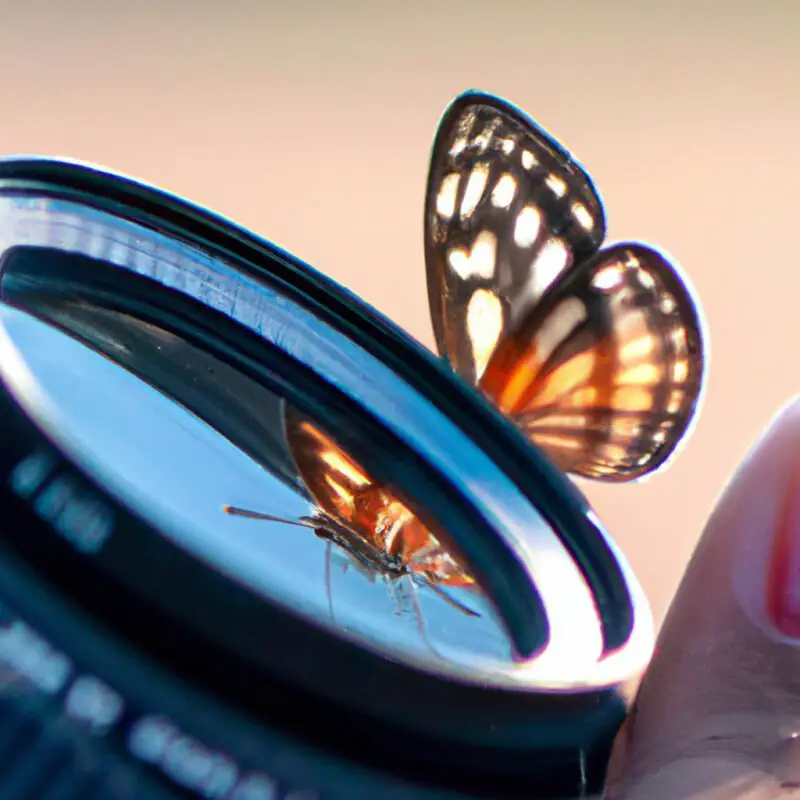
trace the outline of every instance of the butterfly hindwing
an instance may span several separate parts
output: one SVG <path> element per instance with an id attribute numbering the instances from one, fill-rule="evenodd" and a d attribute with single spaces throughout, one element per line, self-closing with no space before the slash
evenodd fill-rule
<path id="1" fill-rule="evenodd" d="M 620 244 L 607 249 L 578 266 L 549 289 L 538 304 L 503 340 L 492 357 L 481 380 L 481 388 L 511 419 L 564 470 L 585 477 L 619 481 L 637 478 L 656 469 L 668 458 L 689 427 L 698 405 L 704 366 L 702 326 L 691 293 L 673 265 L 663 255 L 640 244 Z"/>
<path id="2" fill-rule="evenodd" d="M 546 289 L 560 276 L 596 252 L 606 234 L 602 204 L 589 177 L 564 149 L 513 106 L 488 95 L 469 93 L 455 100 L 443 117 L 434 146 L 428 180 L 425 220 L 425 239 L 430 307 L 438 348 L 460 375 L 472 383 L 478 380 L 495 346 L 536 304 Z"/>

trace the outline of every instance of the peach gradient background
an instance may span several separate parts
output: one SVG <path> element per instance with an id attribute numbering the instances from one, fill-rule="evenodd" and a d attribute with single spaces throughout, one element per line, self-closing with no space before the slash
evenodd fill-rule
<path id="1" fill-rule="evenodd" d="M 713 348 L 707 403 L 693 438 L 669 471 L 640 486 L 588 486 L 586 491 L 634 564 L 660 621 L 715 498 L 750 444 L 778 406 L 800 389 L 798 235 L 800 231 L 800 49 L 800 6 L 791 0 L 769 2 L 548 2 L 449 2 L 210 0 L 70 0 L 0 2 L 0 152 L 46 152 L 94 161 L 164 186 L 252 227 L 352 288 L 427 344 L 432 345 L 422 255 L 421 210 L 429 147 L 439 115 L 452 96 L 471 86 L 498 93 L 518 103 L 567 144 L 592 172 L 607 202 L 611 239 L 640 238 L 663 245 L 683 264 L 704 301 Z"/>

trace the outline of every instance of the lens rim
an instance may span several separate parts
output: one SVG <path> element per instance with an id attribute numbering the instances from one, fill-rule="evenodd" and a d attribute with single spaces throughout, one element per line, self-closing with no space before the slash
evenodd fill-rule
<path id="1" fill-rule="evenodd" d="M 608 648 L 624 646 L 635 626 L 647 625 L 648 610 L 640 600 L 640 590 L 628 567 L 576 488 L 494 408 L 409 336 L 342 287 L 281 250 L 213 214 L 157 190 L 89 166 L 43 159 L 22 158 L 0 161 L 0 193 L 30 193 L 77 202 L 200 247 L 269 285 L 358 344 L 396 373 L 453 422 L 468 439 L 480 448 L 552 527 L 581 568 L 596 597 Z M 595 753 L 605 752 L 626 706 L 618 687 L 588 687 L 579 694 L 530 693 L 526 695 L 480 686 L 457 685 L 383 660 L 330 636 L 325 645 L 340 647 L 344 658 L 361 662 L 365 683 L 347 687 L 354 707 L 375 703 L 381 718 L 427 742 L 432 732 L 459 746 L 471 735 L 487 749 L 542 752 L 553 733 L 555 720 L 564 720 L 562 752 L 574 779 L 576 748 L 585 745 Z M 386 702 L 386 686 L 404 687 L 390 704 Z M 285 640 L 300 635 L 300 625 Z M 263 350 L 263 339 L 252 344 Z M 416 698 L 410 705 L 402 698 Z"/>
<path id="2" fill-rule="evenodd" d="M 79 202 L 191 243 L 235 264 L 237 268 L 266 282 L 374 355 L 442 412 L 497 465 L 548 522 L 573 557 L 596 598 L 607 652 L 612 652 L 629 641 L 635 625 L 647 624 L 649 610 L 631 569 L 574 484 L 481 395 L 465 384 L 441 361 L 392 322 L 337 283 L 275 245 L 220 216 L 159 189 L 88 164 L 29 156 L 0 158 L 0 192 L 31 191 Z M 512 633 L 522 644 L 524 635 L 519 629 Z"/>

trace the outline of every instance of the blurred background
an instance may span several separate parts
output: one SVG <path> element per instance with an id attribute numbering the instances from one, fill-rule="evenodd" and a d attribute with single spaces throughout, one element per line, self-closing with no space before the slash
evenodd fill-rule
<path id="1" fill-rule="evenodd" d="M 89 160 L 161 185 L 249 226 L 353 289 L 427 345 L 432 346 L 422 249 L 422 204 L 430 145 L 440 114 L 454 94 L 476 87 L 504 96 L 525 109 L 571 149 L 593 175 L 606 201 L 610 239 L 641 239 L 662 245 L 684 265 L 704 304 L 713 346 L 708 394 L 695 434 L 671 469 L 641 485 L 584 488 L 639 573 L 660 623 L 712 505 L 742 456 L 778 407 L 800 390 L 800 366 L 793 349 L 800 338 L 800 272 L 796 264 L 800 205 L 800 3 L 786 2 L 593 2 L 354 1 L 190 0 L 0 2 L 0 153 L 37 152 Z"/>

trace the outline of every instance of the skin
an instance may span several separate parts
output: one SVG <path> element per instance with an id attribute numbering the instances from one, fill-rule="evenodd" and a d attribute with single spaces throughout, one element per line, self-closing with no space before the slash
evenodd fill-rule
<path id="1" fill-rule="evenodd" d="M 769 620 L 768 603 L 757 604 L 764 593 L 786 597 L 792 586 L 775 585 L 774 558 L 755 556 L 796 544 L 800 550 L 800 400 L 793 401 L 776 418 L 737 471 L 713 513 L 686 572 L 661 633 L 655 658 L 642 684 L 636 704 L 617 741 L 609 772 L 606 800 L 712 800 L 800 798 L 800 641 L 788 641 Z M 779 550 L 778 562 L 785 560 L 785 550 Z M 736 563 L 747 565 L 737 572 Z"/>

